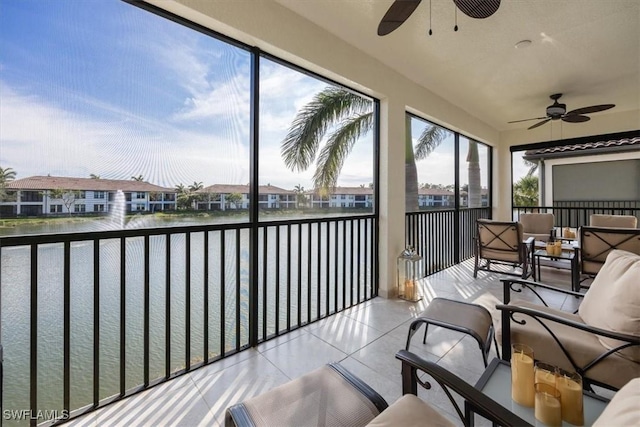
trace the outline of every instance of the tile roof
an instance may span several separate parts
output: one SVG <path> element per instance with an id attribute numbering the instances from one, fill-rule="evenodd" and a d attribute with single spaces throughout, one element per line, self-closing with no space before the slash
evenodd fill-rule
<path id="1" fill-rule="evenodd" d="M 369 186 L 363 187 L 346 187 L 338 186 L 333 189 L 334 190 L 329 192 L 330 195 L 373 195 L 373 188 L 367 187 Z M 305 194 L 310 195 L 316 195 L 319 193 L 313 189 L 309 191 L 305 191 Z"/>
<path id="2" fill-rule="evenodd" d="M 50 176 L 33 176 L 12 181 L 6 185 L 6 188 L 18 190 L 43 190 L 56 189 L 86 191 L 115 191 L 120 190 L 126 192 L 138 191 L 143 192 L 154 192 L 175 193 L 176 189 L 158 186 L 144 181 L 101 179 Z"/>
<path id="3" fill-rule="evenodd" d="M 250 190 L 249 185 L 240 185 L 218 184 L 214 184 L 197 191 L 204 193 L 229 194 L 231 193 L 248 194 Z M 282 188 L 270 185 L 261 185 L 259 188 L 259 194 L 295 194 L 295 191 L 291 190 L 287 190 Z"/>
<path id="4" fill-rule="evenodd" d="M 526 158 L 531 157 L 536 158 L 575 155 L 582 155 L 597 154 L 601 151 L 609 150 L 611 151 L 619 148 L 636 149 L 640 150 L 640 137 L 626 138 L 611 140 L 592 142 L 577 144 L 566 145 L 526 151 L 524 157 Z"/>

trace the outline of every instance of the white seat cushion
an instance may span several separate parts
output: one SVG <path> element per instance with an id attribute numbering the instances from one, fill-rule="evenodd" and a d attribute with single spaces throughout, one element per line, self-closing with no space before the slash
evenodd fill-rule
<path id="1" fill-rule="evenodd" d="M 408 427 L 423 427 L 427 426 L 440 427 L 456 426 L 453 423 L 424 401 L 412 394 L 406 394 L 399 399 L 372 420 L 367 426 L 370 427 L 395 427 L 399 426 Z"/>
<path id="2" fill-rule="evenodd" d="M 593 427 L 628 426 L 640 426 L 640 378 L 635 378 L 630 381 L 616 393 L 611 401 L 606 407 L 600 416 L 593 422 Z"/>

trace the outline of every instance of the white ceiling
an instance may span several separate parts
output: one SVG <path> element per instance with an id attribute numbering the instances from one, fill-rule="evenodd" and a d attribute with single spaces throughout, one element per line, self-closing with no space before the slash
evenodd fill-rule
<path id="1" fill-rule="evenodd" d="M 616 108 L 592 116 L 640 109 L 640 0 L 503 0 L 497 12 L 487 19 L 471 19 L 458 10 L 457 17 L 459 31 L 454 33 L 455 7 L 452 0 L 431 0 L 433 36 L 428 36 L 430 1 L 424 0 L 409 19 L 395 31 L 384 37 L 377 36 L 377 25 L 394 0 L 275 0 L 281 4 L 332 33 L 499 130 L 525 128 L 535 123 L 506 124 L 508 121 L 545 116 L 545 106 L 552 104 L 549 95 L 560 92 L 564 94 L 560 101 L 567 104 L 567 110 L 598 104 L 616 103 Z M 524 38 L 533 41 L 527 49 L 515 49 L 515 44 Z"/>

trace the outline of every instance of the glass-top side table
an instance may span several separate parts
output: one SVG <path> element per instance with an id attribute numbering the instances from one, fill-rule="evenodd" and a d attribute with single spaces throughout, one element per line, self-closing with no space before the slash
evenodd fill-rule
<path id="1" fill-rule="evenodd" d="M 511 369 L 509 363 L 498 358 L 494 358 L 474 387 L 498 403 L 532 425 L 544 426 L 543 424 L 536 420 L 534 414 L 534 408 L 524 407 L 514 402 L 511 398 Z M 600 415 L 609 402 L 609 400 L 589 392 L 583 391 L 584 399 L 584 427 L 590 427 Z M 466 414 L 465 418 L 469 419 L 470 427 L 474 425 L 473 413 L 475 412 L 472 406 L 465 402 L 465 410 Z M 570 427 L 572 425 L 563 421 L 562 426 Z"/>
<path id="2" fill-rule="evenodd" d="M 541 281 L 541 268 L 540 258 L 545 258 L 555 262 L 553 266 L 557 268 L 562 268 L 569 269 L 571 273 L 571 278 L 572 290 L 576 292 L 580 291 L 578 258 L 576 251 L 577 246 L 569 245 L 562 245 L 563 251 L 557 255 L 552 255 L 547 252 L 546 249 L 538 249 L 533 252 L 533 267 L 536 271 L 536 279 Z M 561 263 L 565 261 L 565 266 Z"/>

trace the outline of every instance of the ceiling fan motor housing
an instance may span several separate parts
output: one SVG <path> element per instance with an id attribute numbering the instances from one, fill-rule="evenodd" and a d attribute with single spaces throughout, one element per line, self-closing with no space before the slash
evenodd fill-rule
<path id="1" fill-rule="evenodd" d="M 553 119 L 559 119 L 566 111 L 566 104 L 561 104 L 556 102 L 552 105 L 547 107 L 546 111 L 547 115 L 551 117 Z"/>

